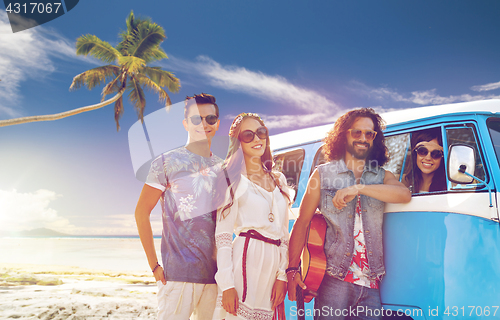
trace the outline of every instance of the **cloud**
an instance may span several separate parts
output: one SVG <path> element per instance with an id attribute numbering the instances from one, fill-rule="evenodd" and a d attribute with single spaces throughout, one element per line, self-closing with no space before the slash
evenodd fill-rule
<path id="1" fill-rule="evenodd" d="M 380 88 L 372 88 L 360 82 L 354 81 L 347 88 L 356 93 L 379 101 L 390 100 L 397 102 L 413 103 L 419 105 L 435 105 L 482 100 L 492 99 L 496 99 L 500 98 L 500 95 L 478 95 L 462 94 L 458 95 L 442 96 L 436 93 L 437 89 L 433 89 L 422 91 L 414 91 L 408 94 L 400 94 L 394 89 L 384 87 Z"/>
<path id="2" fill-rule="evenodd" d="M 333 122 L 337 119 L 337 117 L 344 113 L 344 111 L 339 111 L 335 114 L 321 113 L 300 114 L 280 115 L 271 115 L 260 113 L 258 114 L 263 120 L 269 129 L 297 128 L 304 127 L 315 126 L 326 123 Z M 228 114 L 225 118 L 231 120 L 232 120 L 237 116 L 232 114 Z"/>
<path id="3" fill-rule="evenodd" d="M 290 83 L 286 78 L 278 75 L 272 76 L 259 71 L 252 71 L 243 67 L 235 66 L 225 66 L 206 56 L 199 56 L 194 62 L 181 59 L 169 55 L 170 58 L 165 67 L 180 72 L 192 74 L 205 78 L 211 86 L 222 88 L 229 91 L 234 91 L 243 93 L 263 99 L 286 104 L 293 107 L 298 110 L 306 111 L 309 113 L 317 113 L 321 112 L 327 114 L 337 111 L 341 108 L 338 104 L 316 91 Z"/>
<path id="4" fill-rule="evenodd" d="M 30 78 L 34 79 L 39 78 L 45 74 L 54 72 L 56 68 L 52 60 L 54 58 L 88 60 L 88 59 L 77 57 L 75 51 L 75 45 L 53 31 L 40 26 L 13 34 L 7 16 L 5 12 L 0 12 L 0 80 L 0 118 L 8 118 L 21 116 L 22 112 L 18 106 L 21 100 L 20 89 L 22 82 Z"/>
<path id="5" fill-rule="evenodd" d="M 0 190 L 0 228 L 4 231 L 8 231 L 13 232 L 43 227 L 66 233 L 71 229 L 75 228 L 67 219 L 59 216 L 56 210 L 50 208 L 50 203 L 61 196 L 50 190 L 40 189 L 33 193 L 21 193 L 14 189 L 10 191 Z"/>
<path id="6" fill-rule="evenodd" d="M 471 90 L 481 92 L 486 91 L 495 90 L 500 88 L 500 82 L 494 82 L 496 83 L 491 83 L 482 85 L 478 85 L 471 87 Z"/>

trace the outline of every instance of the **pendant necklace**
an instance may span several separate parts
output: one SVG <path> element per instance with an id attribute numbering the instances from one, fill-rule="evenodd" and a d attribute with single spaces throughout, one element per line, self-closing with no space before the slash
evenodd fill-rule
<path id="1" fill-rule="evenodd" d="M 272 192 L 271 190 L 271 202 L 269 206 L 269 210 L 268 219 L 271 223 L 272 222 L 274 221 L 274 215 L 272 211 L 273 207 L 274 199 L 274 188 Z M 256 185 L 252 180 L 248 179 L 252 184 L 253 186 L 262 197 L 266 199 L 266 202 L 268 202 L 267 197 L 260 191 Z"/>

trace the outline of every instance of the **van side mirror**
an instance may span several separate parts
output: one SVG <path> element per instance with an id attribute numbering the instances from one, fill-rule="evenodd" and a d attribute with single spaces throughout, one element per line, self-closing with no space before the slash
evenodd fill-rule
<path id="1" fill-rule="evenodd" d="M 474 150 L 472 147 L 465 145 L 459 145 L 455 144 L 450 146 L 449 150 L 448 159 L 448 174 L 449 180 L 455 183 L 460 184 L 470 184 L 475 180 L 470 176 L 465 174 L 465 172 L 469 173 L 470 175 L 474 175 L 475 163 L 475 157 Z"/>

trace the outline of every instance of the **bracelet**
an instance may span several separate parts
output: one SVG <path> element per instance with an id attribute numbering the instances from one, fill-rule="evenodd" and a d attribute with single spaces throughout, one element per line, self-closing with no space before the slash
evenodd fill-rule
<path id="1" fill-rule="evenodd" d="M 160 268 L 160 264 L 157 262 L 156 266 L 152 269 L 153 274 L 159 266 Z"/>
<path id="2" fill-rule="evenodd" d="M 299 268 L 297 267 L 290 267 L 286 269 L 286 273 L 289 273 L 291 271 L 298 271 Z"/>
<path id="3" fill-rule="evenodd" d="M 291 270 L 287 272 L 287 278 L 289 274 L 292 274 L 292 279 L 293 281 L 295 277 L 298 272 L 298 270 Z"/>

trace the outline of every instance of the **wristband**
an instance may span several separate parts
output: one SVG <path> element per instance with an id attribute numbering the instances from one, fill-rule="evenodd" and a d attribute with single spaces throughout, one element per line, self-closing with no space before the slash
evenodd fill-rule
<path id="1" fill-rule="evenodd" d="M 159 266 L 160 268 L 160 264 L 157 262 L 156 266 L 152 269 L 153 274 Z"/>
<path id="2" fill-rule="evenodd" d="M 298 271 L 299 268 L 297 267 L 290 267 L 286 269 L 286 273 L 289 273 L 291 271 Z"/>

